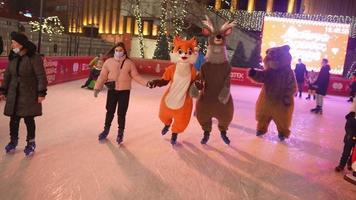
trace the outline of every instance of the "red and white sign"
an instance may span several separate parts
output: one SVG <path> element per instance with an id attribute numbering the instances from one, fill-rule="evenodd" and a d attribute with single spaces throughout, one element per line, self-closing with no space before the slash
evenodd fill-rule
<path id="1" fill-rule="evenodd" d="M 88 77 L 89 72 L 88 63 L 91 61 L 92 57 L 45 57 L 43 58 L 49 84 L 51 85 L 64 82 L 81 79 Z M 136 65 L 139 73 L 160 76 L 164 73 L 166 67 L 172 64 L 171 62 L 161 60 L 145 59 L 133 58 L 132 60 Z M 330 81 L 327 94 L 335 95 L 348 96 L 350 91 L 349 87 L 350 87 L 351 80 L 345 79 L 338 75 L 331 75 Z M 242 68 L 232 67 L 231 76 L 231 84 L 254 86 L 260 86 L 262 85 L 254 82 L 248 78 L 248 68 Z M 3 72 L 4 72 L 8 62 L 6 57 L 2 57 L 4 58 L 0 58 L 0 83 L 3 79 Z M 307 90 L 307 86 L 305 86 L 305 90 Z"/>

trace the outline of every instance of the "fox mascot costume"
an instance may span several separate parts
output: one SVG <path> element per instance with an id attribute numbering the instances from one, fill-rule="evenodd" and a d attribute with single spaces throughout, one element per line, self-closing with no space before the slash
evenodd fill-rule
<path id="1" fill-rule="evenodd" d="M 164 94 L 161 100 L 159 114 L 159 118 L 165 124 L 160 134 L 164 135 L 168 132 L 170 127 L 172 126 L 171 144 L 175 146 L 178 134 L 183 132 L 187 127 L 191 117 L 193 104 L 192 97 L 187 93 L 191 84 L 196 77 L 197 73 L 193 65 L 196 59 L 196 55 L 194 53 L 194 47 L 196 47 L 197 43 L 196 39 L 184 40 L 177 36 L 173 39 L 174 47 L 173 51 L 171 54 L 171 60 L 174 64 L 166 68 L 166 70 L 161 79 L 152 80 L 148 83 L 150 88 L 166 86 L 164 85 L 171 84 Z"/>

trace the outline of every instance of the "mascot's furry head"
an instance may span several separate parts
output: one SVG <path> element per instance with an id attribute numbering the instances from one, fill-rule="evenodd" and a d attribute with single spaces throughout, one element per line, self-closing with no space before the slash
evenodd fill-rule
<path id="1" fill-rule="evenodd" d="M 292 57 L 289 51 L 290 49 L 291 48 L 287 45 L 283 45 L 285 46 L 276 47 L 267 49 L 265 58 L 263 60 L 265 70 L 266 69 L 274 69 L 291 68 L 291 63 Z"/>
<path id="2" fill-rule="evenodd" d="M 194 49 L 197 45 L 197 42 L 195 38 L 194 37 L 189 40 L 185 40 L 179 37 L 180 36 L 175 36 L 173 40 L 174 48 L 172 52 L 170 53 L 171 61 L 175 63 L 187 63 L 192 64 L 196 61 L 197 57 L 198 56 L 194 53 Z"/>
<path id="3" fill-rule="evenodd" d="M 218 27 L 212 23 L 212 22 L 207 15 L 205 20 L 202 21 L 203 25 L 203 27 L 202 31 L 203 35 L 208 37 L 208 44 L 209 42 L 207 53 L 207 61 L 209 62 L 218 64 L 226 62 L 228 59 L 227 60 L 226 41 L 226 37 L 232 33 L 232 28 L 236 25 L 236 21 L 230 22 L 226 22 L 220 27 Z"/>

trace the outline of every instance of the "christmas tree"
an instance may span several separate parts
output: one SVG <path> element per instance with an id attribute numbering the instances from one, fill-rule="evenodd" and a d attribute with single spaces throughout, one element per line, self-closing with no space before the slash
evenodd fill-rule
<path id="1" fill-rule="evenodd" d="M 164 34 L 163 34 L 159 36 L 156 47 L 154 54 L 154 55 L 153 59 L 170 60 L 169 51 L 169 46 L 167 38 L 168 37 Z"/>
<path id="2" fill-rule="evenodd" d="M 260 67 L 261 57 L 260 52 L 261 54 L 260 44 L 257 44 L 252 52 L 250 57 L 248 61 L 248 67 Z"/>
<path id="3" fill-rule="evenodd" d="M 234 54 L 231 60 L 231 65 L 235 67 L 249 67 L 246 59 L 244 47 L 242 42 L 240 41 L 237 46 L 235 50 Z"/>

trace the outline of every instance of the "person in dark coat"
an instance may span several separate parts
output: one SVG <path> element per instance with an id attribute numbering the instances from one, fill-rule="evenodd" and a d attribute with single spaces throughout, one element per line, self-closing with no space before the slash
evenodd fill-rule
<path id="1" fill-rule="evenodd" d="M 300 98 L 302 97 L 302 93 L 305 79 L 308 75 L 308 73 L 306 67 L 304 63 L 303 64 L 300 58 L 298 60 L 298 64 L 296 64 L 295 73 L 297 83 L 298 87 L 299 97 Z M 297 94 L 296 95 L 297 97 Z"/>
<path id="2" fill-rule="evenodd" d="M 354 73 L 353 71 L 352 81 L 350 85 L 350 97 L 348 101 L 349 102 L 353 102 L 354 96 L 355 98 L 356 90 L 356 70 Z"/>
<path id="3" fill-rule="evenodd" d="M 348 169 L 351 170 L 351 164 L 352 166 L 351 160 L 352 156 L 351 153 L 356 144 L 356 118 L 355 114 L 356 108 L 356 102 L 353 103 L 353 109 L 344 117 L 346 118 L 345 131 L 346 133 L 344 137 L 344 146 L 341 158 L 340 159 L 339 165 L 335 168 L 335 171 L 339 172 L 343 170 L 347 163 Z"/>
<path id="4" fill-rule="evenodd" d="M 9 116 L 10 118 L 10 143 L 5 148 L 7 153 L 14 151 L 18 143 L 18 136 L 20 119 L 23 117 L 27 128 L 27 145 L 24 151 L 26 156 L 34 154 L 35 146 L 35 117 L 42 115 L 42 102 L 45 98 L 47 91 L 47 80 L 45 70 L 41 56 L 36 53 L 36 47 L 23 33 L 11 32 L 11 46 L 12 50 L 9 55 L 9 63 L 4 74 L 4 80 L 0 88 L 0 99 L 6 101 L 4 115 Z"/>
<path id="5" fill-rule="evenodd" d="M 322 114 L 323 100 L 324 96 L 326 95 L 330 77 L 330 65 L 328 64 L 328 60 L 324 58 L 323 60 L 322 58 L 322 66 L 317 78 L 317 80 L 312 84 L 315 86 L 316 90 L 316 108 L 312 109 L 311 108 L 311 112 Z"/>
<path id="6" fill-rule="evenodd" d="M 0 56 L 2 54 L 3 50 L 3 40 L 1 36 L 0 37 Z"/>

